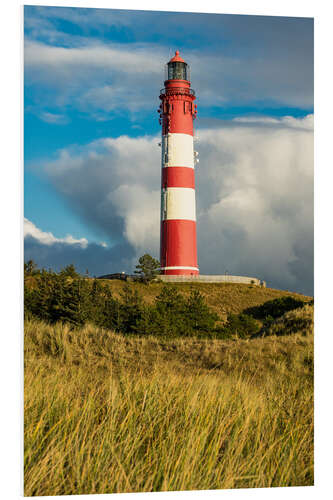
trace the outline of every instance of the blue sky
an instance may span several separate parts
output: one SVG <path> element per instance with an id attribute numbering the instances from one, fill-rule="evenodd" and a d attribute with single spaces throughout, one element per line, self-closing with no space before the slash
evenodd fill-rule
<path id="1" fill-rule="evenodd" d="M 191 67 L 191 81 L 197 95 L 198 117 L 196 124 L 200 165 L 197 174 L 197 202 L 199 265 L 202 274 L 223 273 L 226 268 L 233 274 L 254 275 L 267 280 L 271 287 L 295 289 L 309 293 L 313 292 L 313 150 L 313 19 L 212 14 L 168 13 L 140 11 L 24 6 L 25 45 L 25 108 L 24 123 L 26 255 L 46 267 L 60 267 L 73 261 L 81 271 L 88 268 L 92 275 L 122 270 L 131 272 L 138 256 L 147 251 L 158 257 L 158 237 L 160 154 L 157 144 L 160 131 L 157 118 L 158 94 L 163 85 L 164 65 L 177 48 Z"/>

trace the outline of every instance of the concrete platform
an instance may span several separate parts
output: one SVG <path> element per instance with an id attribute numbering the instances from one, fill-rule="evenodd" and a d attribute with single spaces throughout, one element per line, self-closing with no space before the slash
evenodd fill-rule
<path id="1" fill-rule="evenodd" d="M 238 276 L 226 275 L 202 275 L 159 275 L 157 279 L 164 282 L 177 283 L 187 283 L 185 282 L 194 283 L 198 282 L 207 283 L 231 283 L 248 284 L 252 284 L 258 286 L 266 287 L 266 282 L 257 278 L 251 277 Z"/>

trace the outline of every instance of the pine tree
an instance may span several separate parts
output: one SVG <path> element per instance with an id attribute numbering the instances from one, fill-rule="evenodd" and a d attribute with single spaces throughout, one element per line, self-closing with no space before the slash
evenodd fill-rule
<path id="1" fill-rule="evenodd" d="M 100 321 L 99 326 L 101 326 L 110 329 L 119 330 L 119 301 L 113 298 L 110 288 L 107 285 L 103 291 L 103 296 L 104 302 L 101 314 L 99 317 L 98 321 Z"/>
<path id="2" fill-rule="evenodd" d="M 62 276 L 65 276 L 73 278 L 77 278 L 81 275 L 76 271 L 74 264 L 67 265 L 67 266 L 61 270 L 59 274 Z"/>
<path id="3" fill-rule="evenodd" d="M 37 317 L 47 322 L 51 322 L 53 321 L 51 308 L 52 298 L 54 296 L 55 288 L 55 284 L 51 274 L 43 269 L 38 279 L 37 286 L 32 290 L 30 299 L 31 301 L 31 312 Z"/>
<path id="4" fill-rule="evenodd" d="M 89 284 L 82 278 L 72 279 L 63 273 L 60 273 L 55 280 L 57 285 L 52 296 L 51 310 L 52 316 L 52 321 L 59 321 L 68 322 L 76 326 L 83 325 L 89 318 Z"/>
<path id="5" fill-rule="evenodd" d="M 137 323 L 142 315 L 142 299 L 139 295 L 137 290 L 133 290 L 127 283 L 121 293 L 120 314 L 119 330 L 125 333 L 129 333 L 134 332 Z"/>
<path id="6" fill-rule="evenodd" d="M 209 333 L 213 331 L 215 326 L 215 322 L 219 319 L 218 318 L 217 314 L 210 310 L 210 309 L 206 303 L 203 295 L 197 290 L 191 290 L 190 296 L 186 300 L 185 312 L 184 313 L 186 317 L 187 321 L 187 327 L 191 334 Z"/>
<path id="7" fill-rule="evenodd" d="M 39 271 L 35 262 L 31 259 L 30 260 L 24 263 L 24 274 L 25 276 L 29 275 L 31 276 L 36 274 L 40 272 Z"/>
<path id="8" fill-rule="evenodd" d="M 176 288 L 169 285 L 163 287 L 161 292 L 155 299 L 154 306 L 146 307 L 141 319 L 137 324 L 137 331 L 141 333 L 166 336 L 171 337 L 169 336 L 183 335 L 186 331 L 186 319 L 184 315 L 185 307 L 185 302 L 183 296 L 179 294 Z"/>
<path id="9" fill-rule="evenodd" d="M 148 283 L 154 279 L 159 273 L 160 265 L 159 261 L 155 259 L 151 256 L 149 254 L 145 254 L 139 258 L 139 263 L 136 267 L 135 273 L 139 275 L 140 278 L 143 282 Z"/>

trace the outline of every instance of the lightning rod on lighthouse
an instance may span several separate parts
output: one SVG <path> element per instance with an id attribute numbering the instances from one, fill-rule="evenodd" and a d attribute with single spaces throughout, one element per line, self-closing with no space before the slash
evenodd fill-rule
<path id="1" fill-rule="evenodd" d="M 195 93 L 190 87 L 190 73 L 188 64 L 181 58 L 177 50 L 175 56 L 167 63 L 164 87 L 160 92 L 161 103 L 159 108 L 160 120 L 162 127 L 162 140 L 161 211 L 160 255 L 161 273 L 168 275 L 199 275 L 197 259 L 195 186 L 194 165 L 198 160 L 194 151 L 193 142 L 193 121 L 196 116 Z"/>

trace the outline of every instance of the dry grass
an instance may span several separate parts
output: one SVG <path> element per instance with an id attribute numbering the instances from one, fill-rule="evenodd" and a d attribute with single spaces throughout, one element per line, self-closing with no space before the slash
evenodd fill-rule
<path id="1" fill-rule="evenodd" d="M 126 337 L 89 325 L 75 332 L 65 325 L 49 326 L 39 322 L 27 322 L 25 329 L 25 495 L 48 495 L 230 488 L 309 485 L 313 483 L 313 338 L 310 331 L 305 337 L 302 332 L 288 336 L 226 341 L 216 340 L 178 339 L 170 341 L 153 338 Z"/>

